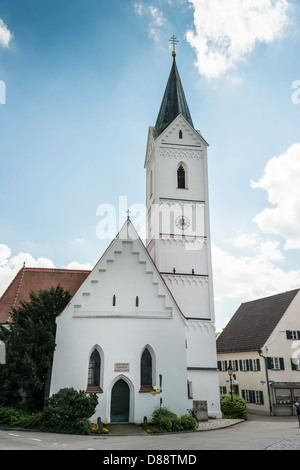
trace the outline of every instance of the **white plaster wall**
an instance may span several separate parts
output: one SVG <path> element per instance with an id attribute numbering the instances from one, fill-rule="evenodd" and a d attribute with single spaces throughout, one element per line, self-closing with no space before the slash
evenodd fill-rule
<path id="1" fill-rule="evenodd" d="M 300 293 L 298 292 L 289 306 L 281 319 L 264 345 L 263 350 L 264 355 L 270 357 L 280 357 L 284 359 L 284 370 L 268 370 L 269 378 L 275 382 L 300 382 L 300 371 L 291 369 L 291 357 L 300 358 L 300 340 L 295 340 L 287 339 L 286 331 L 300 331 Z"/>
<path id="2" fill-rule="evenodd" d="M 51 395 L 64 387 L 73 387 L 80 390 L 86 390 L 89 358 L 94 347 L 99 346 L 101 350 L 103 374 L 101 385 L 103 392 L 99 394 L 99 403 L 94 418 L 100 416 L 104 421 L 109 422 L 111 389 L 118 377 L 122 376 L 130 384 L 131 398 L 130 420 L 140 422 L 145 415 L 150 419 L 154 407 L 158 402 L 157 396 L 152 396 L 148 393 L 139 393 L 140 383 L 140 360 L 142 352 L 146 345 L 150 345 L 155 354 L 155 377 L 157 386 L 159 373 L 163 375 L 163 404 L 178 414 L 185 413 L 187 406 L 187 381 L 185 335 L 184 322 L 165 286 L 149 260 L 139 241 L 128 243 L 117 240 L 112 245 L 73 298 L 68 306 L 57 320 L 57 333 L 51 384 Z M 114 371 L 114 363 L 130 363 L 130 371 L 122 374 Z M 114 308 L 111 301 L 113 293 L 116 295 L 118 308 Z M 135 295 L 139 295 L 140 307 L 135 307 Z"/>

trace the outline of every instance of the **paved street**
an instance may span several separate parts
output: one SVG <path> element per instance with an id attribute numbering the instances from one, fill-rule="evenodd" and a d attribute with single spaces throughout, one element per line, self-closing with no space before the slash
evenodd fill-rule
<path id="1" fill-rule="evenodd" d="M 251 415 L 249 420 L 227 428 L 199 432 L 157 435 L 119 436 L 78 436 L 62 434 L 40 433 L 28 431 L 10 430 L 0 430 L 0 450 L 100 450 L 104 451 L 125 450 L 155 451 L 162 450 L 174 451 L 219 450 L 270 450 L 295 449 L 300 450 L 300 430 L 296 417 L 271 417 L 267 416 L 263 417 Z"/>

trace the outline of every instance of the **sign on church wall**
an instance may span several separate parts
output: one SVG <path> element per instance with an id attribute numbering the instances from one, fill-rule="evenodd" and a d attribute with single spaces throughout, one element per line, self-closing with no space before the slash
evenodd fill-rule
<path id="1" fill-rule="evenodd" d="M 130 372 L 130 363 L 115 363 L 114 366 L 114 372 Z"/>

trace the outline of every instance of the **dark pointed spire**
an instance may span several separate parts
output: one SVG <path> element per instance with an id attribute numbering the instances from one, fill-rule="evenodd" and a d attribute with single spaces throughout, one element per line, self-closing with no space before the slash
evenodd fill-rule
<path id="1" fill-rule="evenodd" d="M 165 128 L 181 113 L 193 128 L 194 127 L 181 82 L 175 59 L 176 53 L 172 53 L 173 59 L 173 63 L 159 112 L 155 126 L 158 135 L 162 133 Z"/>

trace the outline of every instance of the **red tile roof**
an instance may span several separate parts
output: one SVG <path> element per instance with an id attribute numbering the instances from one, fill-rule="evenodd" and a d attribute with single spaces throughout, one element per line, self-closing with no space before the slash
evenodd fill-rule
<path id="1" fill-rule="evenodd" d="M 297 289 L 251 301 L 242 304 L 231 319 L 217 339 L 217 353 L 258 350 L 261 349 L 295 297 L 299 293 L 300 289 Z"/>
<path id="2" fill-rule="evenodd" d="M 44 290 L 61 285 L 62 288 L 68 291 L 72 297 L 90 273 L 90 271 L 86 270 L 55 269 L 41 268 L 35 268 L 23 267 L 17 274 L 0 299 L 0 324 L 10 323 L 11 321 L 10 312 L 12 307 L 17 307 L 21 300 L 28 301 L 30 292 L 37 292 L 40 290 Z"/>

